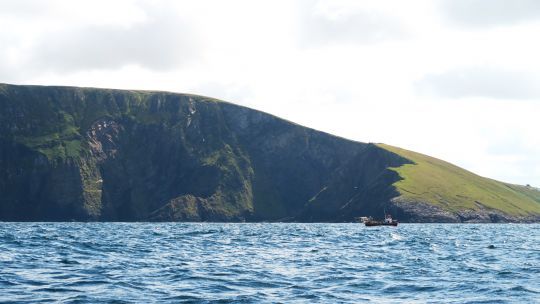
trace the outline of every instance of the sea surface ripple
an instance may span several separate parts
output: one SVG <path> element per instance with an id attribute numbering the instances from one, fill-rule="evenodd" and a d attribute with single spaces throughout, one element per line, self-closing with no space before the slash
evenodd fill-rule
<path id="1" fill-rule="evenodd" d="M 259 303 L 263 302 L 306 303 L 540 303 L 540 224 L 402 224 L 398 227 L 365 227 L 359 224 L 240 223 L 0 223 L 0 303 L 31 303 L 50 302 L 73 303 L 175 303 L 182 302 Z"/>

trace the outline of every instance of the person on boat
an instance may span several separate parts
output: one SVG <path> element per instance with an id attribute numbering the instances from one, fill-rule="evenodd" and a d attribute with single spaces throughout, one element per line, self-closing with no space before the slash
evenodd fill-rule
<path id="1" fill-rule="evenodd" d="M 385 219 L 385 223 L 391 224 L 392 223 L 392 219 L 391 215 L 386 215 Z"/>

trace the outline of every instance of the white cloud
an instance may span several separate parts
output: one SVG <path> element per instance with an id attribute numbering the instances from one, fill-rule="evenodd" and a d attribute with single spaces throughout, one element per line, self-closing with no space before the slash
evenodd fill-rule
<path id="1" fill-rule="evenodd" d="M 512 70 L 507 70 L 488 67 L 471 67 L 460 69 L 451 70 L 440 74 L 428 74 L 421 80 L 416 83 L 418 90 L 424 93 L 446 98 L 481 97 L 500 99 L 540 99 L 540 78 L 532 73 Z"/>
<path id="2" fill-rule="evenodd" d="M 299 42 L 308 46 L 320 46 L 331 45 L 336 43 L 358 43 L 362 44 L 369 43 L 373 43 L 390 39 L 402 38 L 407 35 L 406 30 L 406 25 L 401 23 L 400 20 L 387 11 L 373 5 L 373 3 L 365 2 L 363 6 L 357 5 L 353 2 L 333 1 L 303 1 L 299 11 L 298 19 L 299 27 Z"/>
<path id="3" fill-rule="evenodd" d="M 39 21 L 30 28 L 22 30 L 22 34 L 28 38 L 12 43 L 12 47 L 18 51 L 18 58 L 20 66 L 37 74 L 49 71 L 55 71 L 61 73 L 100 69 L 112 70 L 129 65 L 139 65 L 148 69 L 165 70 L 176 68 L 182 64 L 193 61 L 200 52 L 200 41 L 183 17 L 172 10 L 158 6 L 144 5 L 139 8 L 121 6 L 117 7 L 98 5 L 103 11 L 95 7 L 87 9 L 96 18 L 91 20 L 86 17 L 79 20 L 73 20 L 73 15 L 79 15 L 87 5 L 72 7 L 68 5 L 64 7 L 55 7 L 50 9 L 50 18 L 42 17 L 38 10 L 31 10 L 23 14 L 24 24 L 32 23 L 30 13 L 37 13 Z M 112 14 L 103 12 L 112 10 L 119 14 L 117 18 Z M 36 29 L 38 23 L 43 23 L 42 28 Z M 23 8 L 16 7 L 17 12 Z"/>
<path id="4" fill-rule="evenodd" d="M 445 0 L 441 0 L 440 3 L 442 12 L 453 22 L 462 26 L 483 27 L 500 26 L 530 21 L 537 21 L 540 16 L 540 2 L 535 0 Z"/>
<path id="5" fill-rule="evenodd" d="M 343 0 L 294 2 L 282 0 L 263 2 L 246 0 L 206 1 L 37 1 L 18 1 L 0 1 L 0 82 L 164 90 L 202 94 L 256 108 L 314 128 L 361 141 L 384 142 L 439 157 L 485 176 L 516 183 L 528 183 L 540 186 L 540 155 L 535 113 L 540 113 L 538 76 L 540 45 L 536 38 L 540 26 L 533 2 L 521 10 L 514 5 L 505 13 L 499 1 L 467 2 L 477 7 L 469 12 L 458 6 L 465 2 L 451 4 L 427 0 L 405 1 Z M 481 10 L 480 24 L 470 24 L 474 10 Z"/>

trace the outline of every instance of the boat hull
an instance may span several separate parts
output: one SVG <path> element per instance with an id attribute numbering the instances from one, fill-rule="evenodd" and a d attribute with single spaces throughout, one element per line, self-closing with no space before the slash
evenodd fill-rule
<path id="1" fill-rule="evenodd" d="M 371 227 L 372 226 L 398 226 L 398 222 L 396 221 L 394 221 L 390 223 L 381 222 L 373 221 L 367 221 L 369 222 L 365 222 L 365 226 Z"/>

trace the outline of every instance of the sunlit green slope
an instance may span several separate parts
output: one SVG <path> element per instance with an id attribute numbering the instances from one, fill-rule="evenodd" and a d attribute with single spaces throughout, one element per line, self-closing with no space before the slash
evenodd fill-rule
<path id="1" fill-rule="evenodd" d="M 421 202 L 433 204 L 451 212 L 462 210 L 494 209 L 510 215 L 521 216 L 536 215 L 540 214 L 540 191 L 532 187 L 513 185 L 482 177 L 444 161 L 418 153 L 379 143 L 380 147 L 397 154 L 414 162 L 414 164 L 407 164 L 391 169 L 398 173 L 402 179 L 393 184 L 401 195 L 399 199 L 411 202 Z"/>

